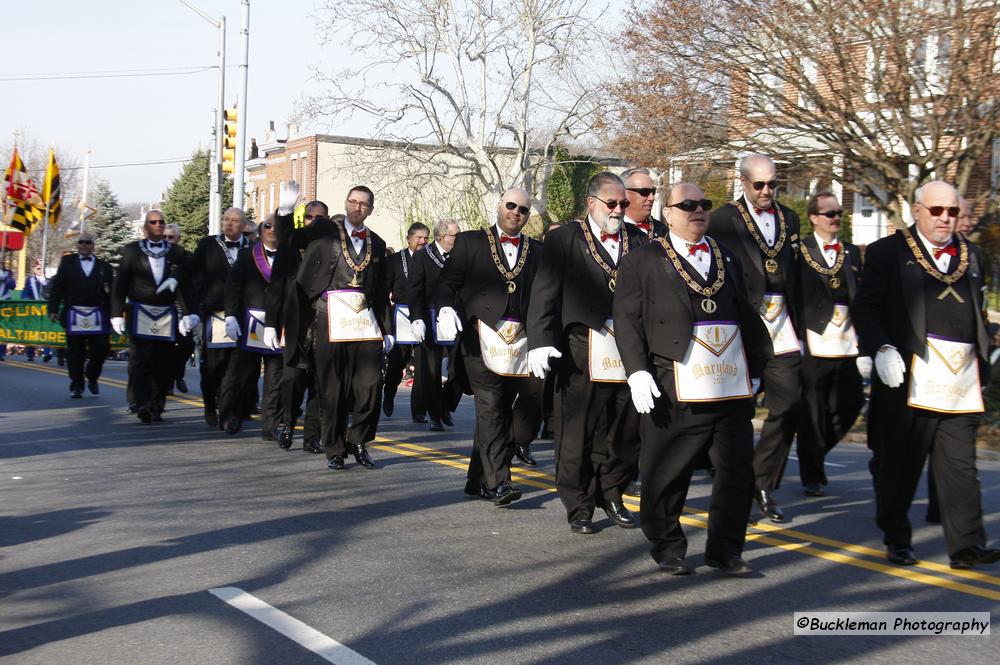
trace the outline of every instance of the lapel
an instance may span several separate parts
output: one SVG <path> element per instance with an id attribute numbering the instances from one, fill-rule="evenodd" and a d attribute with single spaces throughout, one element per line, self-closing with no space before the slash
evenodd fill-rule
<path id="1" fill-rule="evenodd" d="M 901 286 L 911 327 L 918 339 L 922 339 L 926 331 L 926 315 L 924 293 L 924 271 L 917 263 L 912 253 L 906 243 L 902 233 L 895 234 L 897 246 L 898 264 Z M 918 248 L 922 245 L 916 234 L 915 226 L 910 226 L 910 233 L 914 235 Z"/>
<path id="2" fill-rule="evenodd" d="M 851 251 L 848 251 L 848 243 L 841 242 L 845 253 L 845 258 L 842 272 L 846 275 L 846 282 L 850 301 L 853 302 L 857 288 L 857 273 L 855 268 L 860 269 L 861 266 L 854 266 L 854 260 Z"/>
<path id="3" fill-rule="evenodd" d="M 667 276 L 669 282 L 672 286 L 679 304 L 693 317 L 694 316 L 693 307 L 687 286 L 675 269 L 666 252 L 657 240 L 652 242 L 658 247 L 657 253 L 661 259 L 656 262 L 661 265 Z M 669 236 L 662 239 L 669 244 Z M 684 266 L 684 259 L 680 259 L 682 267 Z"/>
<path id="4" fill-rule="evenodd" d="M 804 249 L 803 251 L 808 252 L 810 257 L 819 265 L 825 267 L 827 266 L 825 258 L 820 250 L 814 234 L 810 234 L 801 240 L 801 244 Z M 830 292 L 829 281 L 829 277 L 820 274 L 807 265 L 802 268 L 823 285 L 828 293 Z M 842 246 L 842 252 L 846 250 Z M 847 265 L 845 254 L 845 266 Z"/>
<path id="5" fill-rule="evenodd" d="M 592 256 L 585 238 L 583 228 L 578 224 L 575 232 L 572 241 L 576 246 L 576 250 L 581 256 L 587 272 L 590 276 L 592 282 L 596 285 L 600 285 L 604 288 L 607 283 L 608 278 L 601 267 L 597 263 Z M 613 268 L 616 267 L 599 241 L 599 236 L 594 241 L 596 249 L 603 259 Z M 587 220 L 583 220 L 584 225 L 588 223 Z M 564 277 L 573 278 L 569 274 Z"/>
<path id="6" fill-rule="evenodd" d="M 753 265 L 761 275 L 766 277 L 763 265 L 762 253 L 759 247 L 747 231 L 743 217 L 739 209 L 735 205 L 732 217 L 735 232 L 739 235 L 748 257 Z M 749 212 L 749 205 L 744 196 L 741 196 L 737 201 Z M 751 215 L 751 223 L 755 223 L 753 220 Z"/>

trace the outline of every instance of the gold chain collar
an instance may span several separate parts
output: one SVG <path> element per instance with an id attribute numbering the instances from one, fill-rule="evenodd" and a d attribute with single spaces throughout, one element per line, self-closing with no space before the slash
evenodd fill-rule
<path id="1" fill-rule="evenodd" d="M 769 259 L 774 260 L 780 252 L 786 240 L 787 232 L 783 214 L 777 201 L 772 202 L 775 211 L 775 215 L 778 225 L 778 236 L 773 247 L 769 247 L 760 235 L 755 223 L 749 214 L 748 210 L 744 208 L 740 201 L 733 201 L 734 204 L 740 212 L 746 227 L 751 236 L 761 251 Z"/>
<path id="2" fill-rule="evenodd" d="M 594 236 L 590 229 L 588 220 L 577 220 L 582 230 L 591 255 L 594 260 L 603 270 L 609 277 L 608 288 L 613 294 L 616 287 L 617 272 L 617 268 L 612 268 L 600 255 L 595 243 Z M 623 222 L 618 230 L 621 238 L 621 256 L 619 259 L 619 265 L 622 258 L 628 253 L 630 248 L 627 231 Z"/>
<path id="3" fill-rule="evenodd" d="M 656 239 L 666 252 L 670 261 L 677 272 L 691 290 L 705 297 L 709 298 L 719 292 L 725 283 L 725 272 L 722 255 L 718 245 L 712 238 L 703 235 L 703 240 L 708 242 L 714 255 L 716 264 L 716 280 L 710 287 L 703 287 L 696 283 L 681 264 L 681 259 L 667 240 L 662 237 Z"/>
<path id="4" fill-rule="evenodd" d="M 520 253 L 519 259 L 512 270 L 507 270 L 504 262 L 499 255 L 496 241 L 493 236 L 491 227 L 483 230 L 487 237 L 492 257 L 497 268 L 506 281 L 508 293 L 513 293 L 516 289 L 516 285 L 514 281 L 525 265 L 529 251 L 530 243 L 529 239 L 521 233 L 521 243 L 524 245 Z M 497 232 L 502 232 L 499 228 Z"/>
<path id="5" fill-rule="evenodd" d="M 821 266 L 811 255 L 807 248 L 803 242 L 801 255 L 806 263 L 817 273 L 831 277 L 839 273 L 845 262 L 846 250 L 842 243 L 841 251 L 838 251 L 834 266 L 830 267 Z M 820 249 L 821 253 L 824 250 Z"/>
<path id="6" fill-rule="evenodd" d="M 969 266 L 969 252 L 967 243 L 958 237 L 959 257 L 959 264 L 955 271 L 950 274 L 944 274 L 928 261 L 923 251 L 921 251 L 909 229 L 903 229 L 901 233 L 919 265 L 931 276 L 950 287 L 964 276 Z"/>
<path id="7" fill-rule="evenodd" d="M 357 276 L 367 268 L 372 258 L 372 243 L 369 237 L 370 231 L 366 231 L 365 247 L 366 249 L 364 258 L 360 264 L 355 264 L 349 253 L 347 246 L 348 233 L 345 222 L 340 225 L 342 233 L 340 238 L 342 250 L 342 254 L 348 266 L 355 274 L 354 278 L 351 283 L 351 286 L 360 286 L 357 282 Z"/>

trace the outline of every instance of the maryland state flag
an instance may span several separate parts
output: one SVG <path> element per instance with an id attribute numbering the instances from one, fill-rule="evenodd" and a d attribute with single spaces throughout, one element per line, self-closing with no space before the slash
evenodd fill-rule
<path id="1" fill-rule="evenodd" d="M 61 199 L 60 178 L 59 171 L 53 149 L 50 147 L 49 157 L 45 173 L 43 184 L 42 198 L 44 205 L 48 208 L 49 222 L 52 227 L 57 227 L 61 210 Z"/>
<path id="2" fill-rule="evenodd" d="M 5 174 L 6 192 L 5 202 L 7 209 L 5 221 L 10 225 L 26 234 L 30 234 L 37 223 L 44 218 L 44 206 L 37 188 L 28 175 L 24 165 L 15 147 L 10 165 Z"/>

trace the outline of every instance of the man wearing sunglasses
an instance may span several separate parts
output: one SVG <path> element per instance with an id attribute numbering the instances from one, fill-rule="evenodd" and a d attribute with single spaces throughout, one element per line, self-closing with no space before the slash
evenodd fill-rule
<path id="1" fill-rule="evenodd" d="M 754 570 L 741 558 L 753 492 L 753 394 L 769 350 L 769 337 L 755 307 L 748 303 L 741 266 L 735 254 L 706 234 L 712 204 L 695 184 L 679 184 L 672 188 L 664 213 L 670 233 L 630 253 L 622 260 L 614 309 L 616 341 L 625 368 L 631 400 L 640 415 L 642 492 L 641 499 L 641 528 L 652 545 L 651 554 L 663 573 L 685 576 L 693 571 L 686 561 L 687 543 L 679 522 L 696 462 L 707 454 L 715 469 L 709 511 L 705 563 L 729 575 L 746 575 Z"/>
<path id="2" fill-rule="evenodd" d="M 165 223 L 163 213 L 152 209 L 146 216 L 143 230 L 146 238 L 125 245 L 112 289 L 111 308 L 111 327 L 118 335 L 125 332 L 125 312 L 128 305 L 130 345 L 130 383 L 133 388 L 137 417 L 145 424 L 161 421 L 166 394 L 173 381 L 174 342 L 178 334 L 187 335 L 201 323 L 197 314 L 191 313 L 193 303 L 197 302 L 195 289 L 183 269 L 184 254 L 179 247 L 166 242 L 163 237 Z M 178 324 L 175 306 L 179 302 L 182 315 Z"/>
<path id="3" fill-rule="evenodd" d="M 626 198 L 629 203 L 623 218 L 624 222 L 634 225 L 645 233 L 648 238 L 664 237 L 667 233 L 667 227 L 663 222 L 653 218 L 652 213 L 656 200 L 657 187 L 648 168 L 633 168 L 622 173 L 621 177 L 626 189 Z"/>
<path id="4" fill-rule="evenodd" d="M 982 386 L 989 377 L 989 343 L 983 309 L 984 268 L 955 228 L 960 211 L 958 192 L 950 184 L 934 180 L 916 190 L 913 226 L 868 245 L 861 284 L 851 310 L 863 352 L 874 357 L 871 406 L 869 414 L 869 446 L 874 454 L 870 463 L 876 494 L 876 522 L 883 531 L 888 561 L 898 565 L 916 564 L 908 512 L 927 457 L 933 470 L 941 520 L 952 568 L 963 569 L 1000 561 L 1000 550 L 986 547 L 975 451 L 977 430 L 983 414 Z"/>
<path id="5" fill-rule="evenodd" d="M 827 454 L 852 427 L 864 403 L 863 385 L 858 365 L 870 365 L 870 358 L 859 359 L 855 329 L 850 317 L 849 307 L 856 294 L 862 264 L 859 248 L 839 237 L 843 212 L 838 198 L 828 191 L 821 191 L 810 196 L 807 209 L 814 232 L 801 240 L 802 260 L 799 291 L 804 302 L 802 313 L 804 351 L 801 362 L 802 390 L 801 425 L 798 430 L 797 449 L 800 476 L 806 496 L 823 497 L 827 483 L 824 461 Z"/>
<path id="6" fill-rule="evenodd" d="M 448 261 L 441 272 L 437 298 L 438 312 L 437 329 L 443 339 L 456 339 L 454 376 L 474 397 L 476 412 L 476 431 L 465 491 L 468 495 L 490 500 L 497 506 L 505 506 L 521 497 L 521 491 L 511 484 L 509 464 L 516 446 L 526 446 L 532 442 L 540 426 L 542 382 L 528 373 L 526 327 L 531 288 L 541 257 L 541 243 L 524 235 L 522 231 L 530 216 L 530 195 L 524 189 L 512 188 L 504 192 L 498 205 L 496 223 L 487 228 L 459 233 Z"/>
<path id="7" fill-rule="evenodd" d="M 533 284 L 528 319 L 529 368 L 536 377 L 544 380 L 551 369 L 555 374 L 555 446 L 556 484 L 572 533 L 590 534 L 596 531 L 592 518 L 596 508 L 602 508 L 612 523 L 624 528 L 635 528 L 637 522 L 622 502 L 622 493 L 632 478 L 638 452 L 638 415 L 632 406 L 613 333 L 612 305 L 617 293 L 617 269 L 625 255 L 648 242 L 647 235 L 636 226 L 622 222 L 629 205 L 623 180 L 610 172 L 601 172 L 592 177 L 587 188 L 587 220 L 570 224 L 547 235 L 543 259 Z"/>
<path id="8" fill-rule="evenodd" d="M 784 522 L 784 516 L 773 495 L 779 487 L 798 422 L 798 406 L 800 399 L 800 346 L 797 333 L 800 319 L 797 292 L 799 261 L 799 219 L 794 212 L 776 201 L 777 185 L 775 164 L 768 155 L 752 154 L 741 159 L 739 166 L 742 195 L 711 214 L 712 236 L 736 255 L 743 269 L 744 282 L 751 305 L 758 309 L 772 340 L 773 357 L 769 358 L 763 370 L 764 407 L 767 411 L 762 432 L 755 449 L 754 462 L 756 488 L 755 499 L 762 514 L 774 522 Z"/>
<path id="9" fill-rule="evenodd" d="M 48 303 L 49 318 L 60 323 L 67 333 L 67 367 L 70 380 L 71 398 L 81 399 L 85 385 L 93 395 L 99 393 L 99 378 L 109 351 L 110 317 L 110 296 L 114 278 L 114 270 L 108 262 L 94 256 L 94 237 L 87 231 L 77 237 L 77 253 L 64 255 L 51 282 Z"/>

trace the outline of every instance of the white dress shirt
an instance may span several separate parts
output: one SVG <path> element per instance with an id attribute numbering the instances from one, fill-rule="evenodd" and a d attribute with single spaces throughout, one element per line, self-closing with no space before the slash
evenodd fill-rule
<path id="1" fill-rule="evenodd" d="M 445 251 L 441 245 L 436 240 L 434 243 L 436 248 L 438 252 L 441 257 L 446 259 L 450 252 Z"/>
<path id="2" fill-rule="evenodd" d="M 773 247 L 775 242 L 776 234 L 776 222 L 774 213 L 770 212 L 762 212 L 758 214 L 755 208 L 752 204 L 748 204 L 749 210 L 749 214 L 751 215 L 768 247 Z"/>
<path id="3" fill-rule="evenodd" d="M 708 251 L 697 250 L 692 254 L 689 246 L 703 243 L 707 244 L 706 236 L 702 236 L 700 239 L 693 243 L 685 240 L 669 230 L 670 241 L 676 252 L 705 279 L 708 279 L 709 270 L 711 266 L 711 249 Z"/>
<path id="4" fill-rule="evenodd" d="M 516 246 L 511 243 L 499 242 L 502 253 L 505 257 L 508 268 L 512 270 L 516 264 L 518 257 L 518 253 L 520 245 Z M 521 244 L 526 241 L 521 233 L 516 236 L 510 236 L 497 226 L 497 230 L 501 239 L 505 237 L 519 238 Z"/>
<path id="5" fill-rule="evenodd" d="M 591 232 L 597 241 L 601 243 L 603 247 L 612 260 L 612 265 L 616 266 L 620 257 L 620 242 L 621 234 L 626 232 L 624 228 L 620 228 L 617 238 L 608 238 L 604 240 L 601 239 L 602 230 L 588 214 L 588 222 Z"/>
<path id="6" fill-rule="evenodd" d="M 939 271 L 943 273 L 947 273 L 952 258 L 949 254 L 943 253 L 938 257 L 934 259 L 934 249 L 937 248 L 949 247 L 952 243 L 950 236 L 948 240 L 944 245 L 937 246 L 928 239 L 916 228 L 916 233 L 924 248 L 936 265 Z"/>
<path id="7" fill-rule="evenodd" d="M 165 266 L 165 255 L 159 257 L 147 256 L 148 260 L 154 279 L 155 284 L 159 285 L 163 281 Z M 161 251 L 168 246 L 164 240 L 157 244 L 147 241 L 147 246 L 150 250 Z"/>
<path id="8" fill-rule="evenodd" d="M 818 247 L 828 267 L 833 267 L 839 253 L 832 249 L 824 250 L 824 245 L 839 243 L 839 238 L 835 236 L 833 240 L 828 242 L 814 232 L 814 236 Z M 844 251 L 842 246 L 840 251 Z"/>
<path id="9" fill-rule="evenodd" d="M 82 270 L 87 277 L 89 277 L 94 269 L 95 261 L 94 257 L 92 255 L 89 257 L 84 257 L 80 256 L 79 258 Z"/>
<path id="10" fill-rule="evenodd" d="M 353 246 L 356 255 L 360 258 L 362 255 L 365 241 L 367 241 L 353 235 L 353 231 L 365 232 L 367 237 L 368 232 L 365 226 L 358 228 L 353 227 L 349 222 L 345 222 L 344 227 Z"/>

